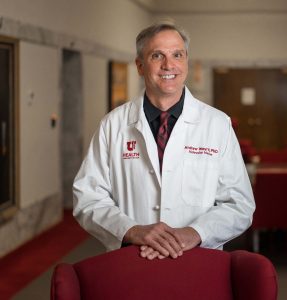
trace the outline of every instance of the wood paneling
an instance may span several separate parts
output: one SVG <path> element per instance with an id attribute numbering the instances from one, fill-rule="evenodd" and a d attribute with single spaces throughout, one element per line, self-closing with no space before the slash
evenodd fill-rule
<path id="1" fill-rule="evenodd" d="M 238 120 L 237 134 L 239 139 L 248 139 L 252 140 L 254 146 L 258 149 L 281 149 L 287 147 L 287 75 L 286 70 L 282 69 L 244 68 L 237 69 L 231 68 L 214 69 L 214 103 L 216 107 L 224 111 L 232 118 Z M 251 105 L 244 104 L 242 100 L 242 89 L 249 88 L 255 92 L 255 102 Z"/>

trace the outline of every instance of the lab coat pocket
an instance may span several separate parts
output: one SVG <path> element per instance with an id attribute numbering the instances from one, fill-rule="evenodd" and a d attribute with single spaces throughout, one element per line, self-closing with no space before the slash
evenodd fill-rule
<path id="1" fill-rule="evenodd" d="M 193 160 L 185 159 L 183 166 L 182 191 L 182 197 L 185 203 L 189 205 L 196 206 L 201 206 L 210 207 L 214 205 L 214 203 L 218 181 L 218 174 L 219 174 L 217 162 L 210 161 L 204 160 Z"/>

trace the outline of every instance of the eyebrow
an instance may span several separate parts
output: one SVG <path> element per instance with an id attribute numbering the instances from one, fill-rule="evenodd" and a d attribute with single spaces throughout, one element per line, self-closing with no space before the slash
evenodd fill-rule
<path id="1" fill-rule="evenodd" d="M 160 49 L 155 49 L 150 51 L 149 51 L 148 55 L 155 53 L 161 53 L 165 54 L 165 51 L 164 51 Z M 186 50 L 184 49 L 176 49 L 173 51 L 171 51 L 172 53 L 177 52 L 184 52 L 185 54 Z"/>

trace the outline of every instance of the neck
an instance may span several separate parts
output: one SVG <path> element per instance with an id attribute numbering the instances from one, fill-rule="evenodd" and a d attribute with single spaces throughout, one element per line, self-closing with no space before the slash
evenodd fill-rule
<path id="1" fill-rule="evenodd" d="M 156 107 L 162 111 L 166 111 L 174 105 L 180 100 L 182 93 L 182 91 L 181 91 L 175 95 L 158 95 L 150 94 L 148 93 L 150 92 L 146 91 L 147 96 L 151 103 Z"/>

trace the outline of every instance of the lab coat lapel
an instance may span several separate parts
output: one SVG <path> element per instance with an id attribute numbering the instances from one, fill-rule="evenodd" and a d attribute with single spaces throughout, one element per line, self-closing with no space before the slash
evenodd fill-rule
<path id="1" fill-rule="evenodd" d="M 145 115 L 143 109 L 143 96 L 142 96 L 132 103 L 129 115 L 129 125 L 133 125 L 142 135 L 145 143 L 144 147 L 145 147 L 149 158 L 158 181 L 158 182 L 161 187 L 161 177 L 160 173 L 158 156 L 157 145 Z"/>
<path id="2" fill-rule="evenodd" d="M 184 147 L 186 142 L 186 138 L 189 131 L 193 129 L 195 125 L 199 123 L 201 118 L 200 109 L 198 104 L 198 100 L 193 97 L 187 88 L 185 88 L 185 99 L 184 104 L 183 111 L 181 115 L 175 125 L 172 132 L 168 143 L 165 150 L 164 159 L 165 170 L 172 170 L 180 164 L 184 157 Z"/>

